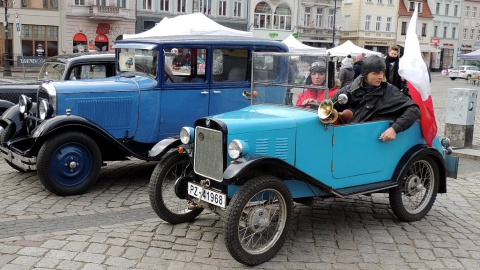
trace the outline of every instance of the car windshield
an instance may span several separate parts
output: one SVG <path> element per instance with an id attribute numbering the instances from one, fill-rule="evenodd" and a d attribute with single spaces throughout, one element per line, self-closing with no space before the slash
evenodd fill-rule
<path id="1" fill-rule="evenodd" d="M 65 64 L 57 62 L 45 62 L 42 67 L 40 71 L 38 76 L 38 80 L 46 80 L 46 79 L 55 81 L 59 81 L 63 80 L 64 73 L 66 66 Z"/>
<path id="2" fill-rule="evenodd" d="M 128 73 L 134 72 L 135 73 L 142 73 L 153 78 L 157 78 L 158 60 L 158 56 L 159 54 L 157 50 L 144 49 L 122 48 L 119 53 L 119 70 L 120 74 L 127 72 Z"/>
<path id="3" fill-rule="evenodd" d="M 245 93 L 249 99 L 253 94 L 252 104 L 272 104 L 310 108 L 303 104 L 306 99 L 310 97 L 317 101 L 323 100 L 325 97 L 329 97 L 330 91 L 326 84 L 329 77 L 332 82 L 328 85 L 333 86 L 333 74 L 328 75 L 329 70 L 328 66 L 334 63 L 329 61 L 329 56 L 324 54 L 301 54 L 285 53 L 259 52 L 253 54 L 253 78 L 252 89 L 250 93 Z M 331 73 L 333 70 L 331 65 Z"/>

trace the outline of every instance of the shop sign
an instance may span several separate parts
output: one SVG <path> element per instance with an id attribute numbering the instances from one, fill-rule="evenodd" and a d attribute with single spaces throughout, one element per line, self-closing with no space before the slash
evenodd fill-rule
<path id="1" fill-rule="evenodd" d="M 440 42 L 441 42 L 440 38 L 431 38 L 430 41 L 430 45 L 434 47 L 436 47 L 440 46 Z"/>
<path id="2" fill-rule="evenodd" d="M 270 32 L 272 33 L 269 33 L 269 36 L 272 38 L 278 37 L 278 33 L 274 32 Z"/>
<path id="3" fill-rule="evenodd" d="M 388 46 L 388 42 L 380 41 L 365 41 L 365 44 L 372 45 L 383 45 Z"/>
<path id="4" fill-rule="evenodd" d="M 27 56 L 17 56 L 17 66 L 22 66 L 37 67 L 41 67 L 45 61 L 46 61 L 47 57 Z"/>

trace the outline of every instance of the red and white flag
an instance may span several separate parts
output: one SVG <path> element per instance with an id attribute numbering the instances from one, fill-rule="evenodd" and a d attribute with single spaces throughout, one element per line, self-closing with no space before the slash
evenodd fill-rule
<path id="1" fill-rule="evenodd" d="M 420 47 L 416 31 L 418 15 L 418 11 L 416 7 L 407 30 L 403 57 L 402 55 L 399 61 L 399 75 L 403 77 L 407 82 L 409 90 L 413 100 L 419 105 L 421 112 L 420 122 L 423 135 L 428 145 L 432 146 L 435 137 L 437 133 L 437 126 L 431 94 L 429 76 L 426 64 L 422 58 Z"/>

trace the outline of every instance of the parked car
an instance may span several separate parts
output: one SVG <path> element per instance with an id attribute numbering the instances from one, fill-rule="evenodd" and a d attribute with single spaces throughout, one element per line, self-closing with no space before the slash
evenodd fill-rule
<path id="1" fill-rule="evenodd" d="M 43 83 L 37 91 L 38 107 L 25 96 L 21 96 L 19 104 L 6 111 L 0 119 L 0 151 L 8 164 L 17 170 L 36 170 L 40 180 L 47 189 L 58 195 L 83 194 L 95 182 L 101 167 L 106 161 L 123 160 L 133 157 L 145 160 L 159 160 L 161 156 L 149 157 L 148 152 L 159 140 L 175 135 L 182 126 L 193 123 L 199 117 L 220 113 L 245 107 L 250 103 L 242 94 L 250 89 L 251 64 L 251 52 L 256 51 L 287 52 L 288 48 L 282 42 L 251 38 L 210 36 L 172 36 L 115 41 L 118 76 L 102 79 Z"/>
<path id="2" fill-rule="evenodd" d="M 458 78 L 467 79 L 469 79 L 474 76 L 480 73 L 480 69 L 476 66 L 463 65 L 465 66 L 454 67 L 449 70 L 448 76 L 449 76 L 451 80 L 454 80 Z"/>
<path id="3" fill-rule="evenodd" d="M 456 178 L 458 158 L 451 156 L 448 139 L 435 138 L 433 147 L 427 147 L 418 122 L 408 129 L 398 134 L 394 141 L 384 142 L 378 139 L 381 133 L 391 125 L 387 120 L 353 124 L 338 125 L 336 121 L 338 114 L 327 100 L 316 110 L 290 105 L 283 101 L 289 87 L 293 97 L 293 103 L 306 86 L 287 84 L 287 76 L 283 72 L 267 81 L 256 75 L 266 70 L 258 65 L 254 69 L 250 106 L 234 111 L 197 119 L 194 126 L 182 127 L 179 136 L 180 144 L 173 139 L 161 141 L 161 145 L 170 144 L 178 151 L 172 151 L 158 163 L 151 177 L 149 191 L 150 203 L 159 217 L 172 224 L 192 221 L 205 209 L 224 217 L 224 238 L 227 249 L 236 260 L 247 265 L 257 265 L 269 260 L 278 252 L 286 240 L 293 216 L 293 202 L 311 204 L 315 197 L 326 198 L 330 197 L 339 198 L 376 193 L 388 193 L 391 207 L 397 218 L 407 223 L 421 219 L 430 211 L 438 193 L 446 193 L 447 176 Z M 288 63 L 283 57 L 299 57 L 294 55 L 273 55 L 273 62 Z M 254 53 L 254 64 L 256 58 L 267 59 L 269 54 Z M 272 85 L 278 86 L 266 89 Z"/>
<path id="4" fill-rule="evenodd" d="M 28 83 L 0 85 L 0 115 L 8 108 L 18 103 L 19 98 L 22 94 L 36 102 L 37 89 L 44 80 L 58 81 L 79 80 L 97 78 L 105 78 L 115 75 L 115 56 L 114 52 L 96 53 L 88 52 L 90 53 L 81 53 L 60 55 L 47 58 L 40 70 L 37 81 L 33 81 Z"/>

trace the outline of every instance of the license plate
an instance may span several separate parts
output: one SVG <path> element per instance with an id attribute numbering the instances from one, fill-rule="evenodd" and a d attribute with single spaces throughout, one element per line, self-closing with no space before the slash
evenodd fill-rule
<path id="1" fill-rule="evenodd" d="M 200 198 L 203 190 L 203 195 L 201 199 L 201 200 L 220 207 L 225 208 L 226 206 L 226 195 L 212 190 L 207 188 L 203 188 L 199 185 L 189 182 L 188 183 L 188 194 L 196 198 Z"/>

